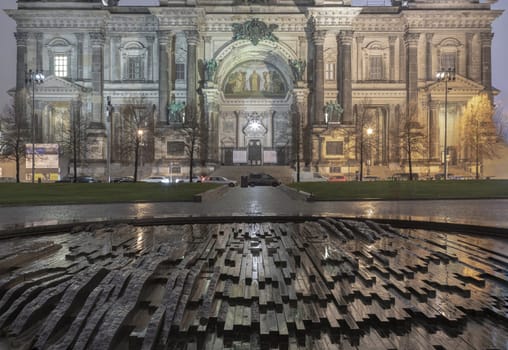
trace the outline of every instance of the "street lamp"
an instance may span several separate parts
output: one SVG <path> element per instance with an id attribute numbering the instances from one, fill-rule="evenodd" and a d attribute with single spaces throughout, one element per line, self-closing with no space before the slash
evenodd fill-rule
<path id="1" fill-rule="evenodd" d="M 138 128 L 135 143 L 135 163 L 134 182 L 138 181 L 137 180 L 137 177 L 139 161 L 140 156 L 139 155 L 140 151 L 140 147 L 143 135 L 143 130 Z"/>
<path id="2" fill-rule="evenodd" d="M 111 181 L 111 151 L 112 146 L 111 133 L 111 127 L 113 107 L 111 101 L 111 97 L 107 96 L 106 119 L 107 147 L 106 158 L 106 172 L 107 182 L 110 183 Z"/>
<path id="3" fill-rule="evenodd" d="M 360 133 L 360 166 L 359 179 L 357 180 L 362 181 L 363 179 L 363 172 L 364 154 L 365 142 L 363 132 L 363 128 Z M 373 134 L 373 129 L 369 127 L 365 131 L 368 137 Z"/>
<path id="4" fill-rule="evenodd" d="M 447 111 L 448 89 L 448 81 L 455 81 L 455 68 L 450 68 L 446 69 L 442 69 L 436 73 L 436 79 L 438 82 L 445 81 L 445 107 L 444 130 L 444 179 L 447 180 L 448 178 L 448 156 L 447 133 Z"/>
<path id="5" fill-rule="evenodd" d="M 35 177 L 35 84 L 43 84 L 45 77 L 41 70 L 34 71 L 31 69 L 25 73 L 26 79 L 26 83 L 32 86 L 32 107 L 31 130 L 32 154 L 32 164 L 31 171 L 32 177 L 31 182 L 34 183 Z"/>

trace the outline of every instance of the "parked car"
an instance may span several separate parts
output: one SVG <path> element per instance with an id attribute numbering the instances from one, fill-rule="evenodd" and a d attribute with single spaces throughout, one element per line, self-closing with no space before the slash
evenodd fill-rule
<path id="1" fill-rule="evenodd" d="M 363 176 L 362 181 L 379 181 L 380 179 L 381 178 L 377 176 L 367 175 L 368 176 Z"/>
<path id="2" fill-rule="evenodd" d="M 175 183 L 189 183 L 189 177 L 187 176 L 188 177 L 179 178 L 175 180 Z M 195 183 L 201 183 L 202 181 L 202 177 L 198 176 L 193 176 L 192 178 L 192 182 Z"/>
<path id="3" fill-rule="evenodd" d="M 409 181 L 410 179 L 410 174 L 408 173 L 395 173 L 394 175 L 393 173 L 392 179 L 396 181 Z M 413 180 L 417 180 L 419 179 L 419 175 L 417 173 L 413 173 L 412 176 L 413 176 Z"/>
<path id="4" fill-rule="evenodd" d="M 317 172 L 302 171 L 301 173 L 300 171 L 300 182 L 324 182 L 328 181 L 328 179 L 319 173 Z M 297 182 L 297 178 L 296 171 L 293 175 L 293 180 Z"/>
<path id="5" fill-rule="evenodd" d="M 72 176 L 66 176 L 54 182 L 59 183 L 97 183 L 102 181 L 98 180 L 91 176 L 77 176 L 76 180 L 74 182 L 74 177 Z"/>
<path id="6" fill-rule="evenodd" d="M 262 173 L 251 173 L 250 175 L 249 173 L 247 180 L 248 186 L 275 186 L 273 187 L 280 185 L 280 181 L 268 174 Z"/>
<path id="7" fill-rule="evenodd" d="M 233 187 L 237 185 L 237 181 L 229 179 L 225 177 L 219 176 L 210 176 L 203 179 L 203 182 L 211 183 L 226 184 L 231 187 Z"/>
<path id="8" fill-rule="evenodd" d="M 155 175 L 157 176 L 150 176 L 146 178 L 141 179 L 140 182 L 153 183 L 158 183 L 169 184 L 170 182 L 168 177 L 164 176 L 159 176 Z"/>
<path id="9" fill-rule="evenodd" d="M 134 178 L 131 176 L 126 176 L 122 177 L 112 178 L 111 181 L 113 183 L 130 183 L 134 182 Z"/>
<path id="10" fill-rule="evenodd" d="M 347 181 L 347 180 L 346 176 L 342 175 L 333 175 L 335 176 L 331 176 L 328 178 L 328 182 L 343 182 Z"/>

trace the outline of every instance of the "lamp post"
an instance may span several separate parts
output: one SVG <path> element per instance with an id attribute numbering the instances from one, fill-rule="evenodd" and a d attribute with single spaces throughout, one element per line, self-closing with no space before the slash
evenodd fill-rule
<path id="1" fill-rule="evenodd" d="M 107 157 L 106 164 L 106 172 L 107 182 L 110 183 L 111 181 L 111 150 L 112 146 L 111 133 L 111 120 L 112 116 L 113 108 L 111 101 L 111 97 L 107 96 L 106 119 L 107 146 L 106 159 Z"/>
<path id="2" fill-rule="evenodd" d="M 442 69 L 436 73 L 436 79 L 438 82 L 445 81 L 445 107 L 444 130 L 444 153 L 443 151 L 444 157 L 444 179 L 447 180 L 448 178 L 448 156 L 447 133 L 447 118 L 448 82 L 455 80 L 455 68 L 450 68 L 446 69 Z"/>
<path id="3" fill-rule="evenodd" d="M 362 129 L 360 133 L 360 166 L 359 179 L 357 180 L 362 181 L 363 179 L 363 172 L 364 154 L 365 142 L 363 132 L 364 134 L 364 130 Z M 368 137 L 373 134 L 373 129 L 369 127 L 365 131 Z"/>
<path id="4" fill-rule="evenodd" d="M 135 163 L 134 168 L 135 166 L 134 173 L 134 182 L 137 182 L 137 177 L 139 161 L 139 155 L 141 142 L 143 135 L 143 131 L 142 129 L 138 129 L 137 131 L 135 143 Z"/>
<path id="5" fill-rule="evenodd" d="M 31 182 L 34 183 L 35 181 L 35 84 L 43 84 L 45 77 L 42 71 L 34 71 L 31 69 L 26 73 L 26 83 L 32 86 L 32 105 L 31 128 L 31 135 L 32 151 L 31 176 L 32 174 Z"/>
<path id="6" fill-rule="evenodd" d="M 369 148 L 368 160 L 367 165 L 367 175 L 370 175 L 371 156 L 370 142 L 370 138 L 373 133 L 373 129 L 369 127 L 366 131 Z"/>

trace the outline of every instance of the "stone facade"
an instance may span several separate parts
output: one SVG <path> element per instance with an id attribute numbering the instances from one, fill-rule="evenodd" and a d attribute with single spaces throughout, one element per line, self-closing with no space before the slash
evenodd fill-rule
<path id="1" fill-rule="evenodd" d="M 100 1 L 18 1 L 18 10 L 6 10 L 17 23 L 17 91 L 25 89 L 25 71 L 29 68 L 44 70 L 47 80 L 36 88 L 38 142 L 59 142 L 79 99 L 80 115 L 86 122 L 86 152 L 80 164 L 82 171 L 101 176 L 105 173 L 108 143 L 111 147 L 111 163 L 117 173 L 132 163 L 123 151 L 124 107 L 138 100 L 155 107 L 151 122 L 142 125 L 146 129 L 142 164 L 152 173 L 183 174 L 187 171 L 185 120 L 196 115 L 199 120 L 200 147 L 197 153 L 199 164 L 210 168 L 223 164 L 275 164 L 295 166 L 298 152 L 300 165 L 326 174 L 354 172 L 359 167 L 358 135 L 353 132 L 359 113 L 369 114 L 369 128 L 374 129 L 367 154 L 369 163 L 404 169 L 405 157 L 400 144 L 401 121 L 411 106 L 416 106 L 420 128 L 426 137 L 426 152 L 416 157 L 422 167 L 439 169 L 444 140 L 444 84 L 435 80 L 435 73 L 442 68 L 456 68 L 456 79 L 448 84 L 448 141 L 452 164 L 460 165 L 468 160 L 460 139 L 461 110 L 471 97 L 483 91 L 496 93 L 491 84 L 491 24 L 500 13 L 485 3 L 475 0 L 426 0 L 392 1 L 391 6 L 360 6 L 347 0 L 269 0 L 265 1 L 209 0 L 164 0 L 156 7 L 117 7 L 115 0 L 106 6 Z M 109 95 L 112 108 L 110 134 L 107 127 L 106 101 Z M 327 111 L 328 104 L 338 105 L 343 113 Z"/>

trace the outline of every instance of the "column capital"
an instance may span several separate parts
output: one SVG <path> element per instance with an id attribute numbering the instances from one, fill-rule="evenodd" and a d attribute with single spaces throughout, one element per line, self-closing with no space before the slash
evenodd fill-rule
<path id="1" fill-rule="evenodd" d="M 327 33 L 326 30 L 314 30 L 312 34 L 312 39 L 314 43 L 314 45 L 319 46 L 323 46 L 326 34 Z"/>
<path id="2" fill-rule="evenodd" d="M 37 41 L 41 41 L 43 38 L 43 33 L 39 32 L 35 33 L 34 32 L 34 37 Z"/>
<path id="3" fill-rule="evenodd" d="M 413 33 L 407 32 L 404 37 L 405 43 L 410 46 L 417 46 L 419 38 L 420 38 L 420 33 Z"/>
<path id="4" fill-rule="evenodd" d="M 103 32 L 90 32 L 89 34 L 91 41 L 92 46 L 103 46 L 105 42 L 105 36 Z"/>
<path id="5" fill-rule="evenodd" d="M 365 38 L 364 36 L 360 35 L 356 36 L 355 38 L 357 45 L 361 45 L 363 42 Z M 337 36 L 337 42 L 339 42 L 339 36 Z"/>
<path id="6" fill-rule="evenodd" d="M 430 40 L 431 42 L 434 36 L 434 33 L 426 33 L 425 35 L 426 41 L 430 42 Z"/>
<path id="7" fill-rule="evenodd" d="M 194 30 L 185 30 L 184 32 L 186 37 L 187 43 L 188 45 L 195 46 L 198 44 L 199 39 L 199 35 L 198 31 Z"/>
<path id="8" fill-rule="evenodd" d="M 151 35 L 147 35 L 146 38 L 147 42 L 151 45 L 154 43 L 155 39 L 155 37 Z"/>
<path id="9" fill-rule="evenodd" d="M 483 47 L 484 46 L 488 46 L 492 44 L 492 39 L 494 35 L 493 33 L 489 32 L 481 32 L 480 35 L 480 39 Z"/>
<path id="10" fill-rule="evenodd" d="M 27 46 L 27 41 L 29 36 L 27 32 L 15 32 L 14 34 L 16 41 L 17 46 Z"/>
<path id="11" fill-rule="evenodd" d="M 337 37 L 338 37 L 338 41 L 341 46 L 346 45 L 351 45 L 352 43 L 353 37 L 353 33 L 355 33 L 351 30 L 342 30 L 344 31 L 340 31 Z"/>
<path id="12" fill-rule="evenodd" d="M 171 45 L 173 36 L 173 31 L 163 30 L 161 31 L 157 31 L 158 38 L 160 45 Z"/>

